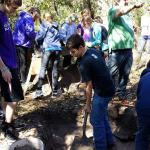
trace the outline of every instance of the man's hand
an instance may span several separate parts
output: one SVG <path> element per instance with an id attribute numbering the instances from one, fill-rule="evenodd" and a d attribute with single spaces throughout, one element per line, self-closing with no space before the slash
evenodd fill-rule
<path id="1" fill-rule="evenodd" d="M 7 82 L 10 83 L 12 78 L 11 72 L 10 72 L 8 68 L 4 69 L 6 70 L 1 70 L 3 79 Z"/>
<path id="2" fill-rule="evenodd" d="M 90 113 L 91 111 L 91 103 L 92 93 L 92 89 L 93 85 L 92 87 L 92 81 L 88 81 L 87 83 L 86 81 L 86 95 L 85 93 L 86 97 L 86 103 L 85 108 L 84 108 L 86 112 Z"/>

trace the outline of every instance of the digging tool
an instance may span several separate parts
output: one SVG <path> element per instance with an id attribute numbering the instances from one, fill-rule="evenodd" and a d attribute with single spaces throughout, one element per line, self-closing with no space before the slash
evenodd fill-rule
<path id="1" fill-rule="evenodd" d="M 82 139 L 82 143 L 86 144 L 88 140 L 88 137 L 86 135 L 86 129 L 88 116 L 89 113 L 86 111 L 84 111 L 84 118 L 83 125 L 82 130 L 83 128 Z"/>
<path id="2" fill-rule="evenodd" d="M 88 112 L 84 111 L 84 116 L 83 129 L 83 133 L 82 137 L 85 138 L 83 137 L 87 137 L 86 134 L 86 128 L 88 115 Z"/>
<path id="3" fill-rule="evenodd" d="M 71 150 L 76 150 L 82 148 L 80 147 L 84 147 L 86 149 L 92 150 L 93 148 L 93 139 L 90 137 L 89 139 L 86 135 L 86 133 L 87 121 L 89 113 L 85 111 L 84 112 L 84 116 L 82 130 L 82 135 L 80 136 L 75 136 L 74 140 L 71 146 Z"/>

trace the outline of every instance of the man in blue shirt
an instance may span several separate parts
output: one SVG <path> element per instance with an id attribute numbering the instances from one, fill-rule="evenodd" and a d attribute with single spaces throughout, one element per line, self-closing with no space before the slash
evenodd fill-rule
<path id="1" fill-rule="evenodd" d="M 3 121 L 1 127 L 2 131 L 8 136 L 11 138 L 16 139 L 17 137 L 15 134 L 14 127 L 12 123 L 13 117 L 17 104 L 18 101 L 23 99 L 23 93 L 19 79 L 17 70 L 16 51 L 15 47 L 13 43 L 12 33 L 10 27 L 10 23 L 9 23 L 7 15 L 15 12 L 18 7 L 22 5 L 22 0 L 4 0 L 0 5 L 0 81 L 1 91 L 1 95 L 4 101 L 2 103 L 4 115 Z"/>
<path id="2" fill-rule="evenodd" d="M 99 51 L 95 49 L 88 49 L 85 47 L 85 43 L 83 39 L 80 35 L 76 34 L 73 34 L 68 40 L 66 45 L 68 49 L 69 49 L 72 56 L 75 57 L 79 58 L 79 68 L 81 75 L 82 79 L 83 80 L 81 81 L 86 83 L 86 102 L 85 109 L 87 112 L 91 112 L 91 123 L 93 127 L 94 138 L 95 146 L 96 150 L 107 150 L 110 145 L 114 144 L 113 136 L 109 125 L 107 113 L 107 107 L 109 102 L 114 94 L 115 90 L 112 79 L 107 68 L 100 51 Z M 92 92 L 92 88 L 94 91 L 93 100 L 91 105 Z"/>

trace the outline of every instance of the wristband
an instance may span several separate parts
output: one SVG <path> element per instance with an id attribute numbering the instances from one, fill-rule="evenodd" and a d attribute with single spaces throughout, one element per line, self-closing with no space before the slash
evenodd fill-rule
<path id="1" fill-rule="evenodd" d="M 6 67 L 0 68 L 1 72 L 4 72 L 8 70 L 9 69 L 5 66 Z"/>

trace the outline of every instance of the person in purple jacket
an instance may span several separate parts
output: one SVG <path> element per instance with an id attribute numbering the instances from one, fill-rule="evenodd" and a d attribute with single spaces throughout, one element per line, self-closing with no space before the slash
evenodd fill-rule
<path id="1" fill-rule="evenodd" d="M 28 12 L 23 12 L 25 11 L 20 12 L 18 20 L 17 20 L 14 28 L 13 37 L 14 43 L 15 43 L 18 55 L 19 68 L 20 74 L 20 78 L 22 83 L 25 83 L 27 74 L 28 72 L 28 68 L 30 61 L 31 52 L 32 53 L 30 49 L 32 48 L 34 39 L 35 39 L 36 34 L 34 30 L 34 21 L 39 18 L 40 18 L 40 10 L 38 8 L 32 7 L 31 7 Z"/>
<path id="2" fill-rule="evenodd" d="M 13 41 L 12 33 L 10 28 L 10 24 L 7 15 L 15 12 L 18 7 L 22 5 L 22 0 L 2 0 L 0 4 L 0 77 L 1 95 L 3 100 L 2 103 L 3 110 L 4 114 L 3 121 L 0 128 L 1 128 L 2 132 L 4 132 L 5 136 L 7 136 L 14 139 L 18 139 L 12 122 L 16 106 L 18 101 L 23 99 L 23 93 L 21 85 L 19 80 L 17 67 L 16 54 L 16 50 Z"/>

